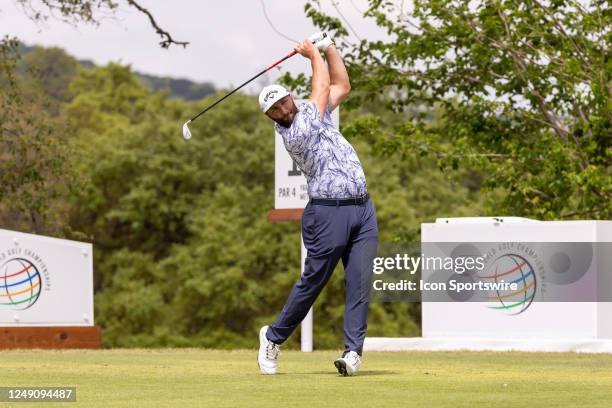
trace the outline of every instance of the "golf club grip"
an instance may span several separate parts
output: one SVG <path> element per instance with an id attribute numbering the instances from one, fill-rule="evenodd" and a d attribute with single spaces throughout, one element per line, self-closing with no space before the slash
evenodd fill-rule
<path id="1" fill-rule="evenodd" d="M 192 122 L 222 101 L 246 85 L 252 81 L 278 65 L 281 63 L 297 54 L 297 51 L 292 51 L 292 52 L 273 64 L 263 70 L 224 96 L 189 120 Z"/>

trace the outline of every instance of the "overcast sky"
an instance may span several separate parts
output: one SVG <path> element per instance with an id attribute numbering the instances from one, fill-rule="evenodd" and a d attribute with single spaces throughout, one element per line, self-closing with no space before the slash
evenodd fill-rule
<path id="1" fill-rule="evenodd" d="M 117 0 L 121 5 L 114 18 L 105 19 L 98 28 L 82 24 L 76 27 L 51 19 L 43 24 L 36 24 L 30 20 L 16 0 L 0 0 L 0 35 L 14 35 L 29 45 L 60 46 L 79 59 L 89 59 L 100 65 L 113 61 L 131 65 L 134 69 L 145 73 L 212 82 L 219 87 L 238 85 L 268 65 L 291 51 L 293 43 L 276 34 L 266 20 L 260 0 L 185 0 L 170 1 L 158 0 L 141 0 L 140 4 L 151 11 L 162 28 L 171 33 L 174 39 L 191 43 L 185 48 L 173 45 L 169 50 L 161 49 L 158 44 L 160 39 L 144 15 Z M 277 29 L 291 38 L 302 39 L 313 33 L 315 29 L 303 12 L 305 0 L 264 0 L 269 18 Z M 381 37 L 381 31 L 369 20 L 363 19 L 357 10 L 366 8 L 367 0 L 336 0 L 340 10 L 360 37 Z M 297 56 L 283 64 L 283 68 L 294 73 L 306 71 L 310 66 L 302 57 Z M 338 16 L 330 0 L 321 0 L 323 9 L 333 15 Z"/>

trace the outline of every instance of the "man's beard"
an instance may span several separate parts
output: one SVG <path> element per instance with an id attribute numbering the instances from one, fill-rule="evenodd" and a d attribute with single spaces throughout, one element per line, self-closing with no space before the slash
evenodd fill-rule
<path id="1" fill-rule="evenodd" d="M 292 127 L 291 126 L 296 113 L 299 111 L 295 107 L 294 111 L 291 112 L 287 115 L 281 119 L 275 120 L 278 124 L 286 128 Z"/>

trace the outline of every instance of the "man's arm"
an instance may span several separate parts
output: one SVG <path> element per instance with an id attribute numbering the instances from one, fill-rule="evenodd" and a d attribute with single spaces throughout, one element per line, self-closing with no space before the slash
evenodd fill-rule
<path id="1" fill-rule="evenodd" d="M 320 118 L 323 119 L 326 109 L 330 92 L 330 76 L 325 62 L 319 52 L 314 46 L 310 40 L 306 39 L 295 48 L 296 51 L 311 61 L 312 69 L 311 95 L 308 99 L 314 102 L 320 115 Z"/>
<path id="2" fill-rule="evenodd" d="M 332 111 L 344 101 L 348 95 L 351 88 L 348 74 L 340 54 L 332 43 L 325 51 L 325 57 L 326 57 L 329 69 L 330 83 L 329 104 Z"/>

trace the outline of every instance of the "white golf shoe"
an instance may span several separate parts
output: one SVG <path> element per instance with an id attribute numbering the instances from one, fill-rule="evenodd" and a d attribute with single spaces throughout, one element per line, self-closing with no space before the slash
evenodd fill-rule
<path id="1" fill-rule="evenodd" d="M 361 363 L 361 359 L 358 353 L 354 351 L 345 351 L 341 357 L 334 361 L 334 364 L 340 374 L 344 376 L 351 376 L 355 375 L 358 371 L 360 367 Z"/>
<path id="2" fill-rule="evenodd" d="M 280 346 L 268 340 L 266 334 L 268 327 L 267 325 L 261 328 L 259 334 L 259 341 L 260 345 L 257 359 L 260 370 L 262 374 L 276 374 L 278 365 L 278 357 L 280 350 Z"/>

